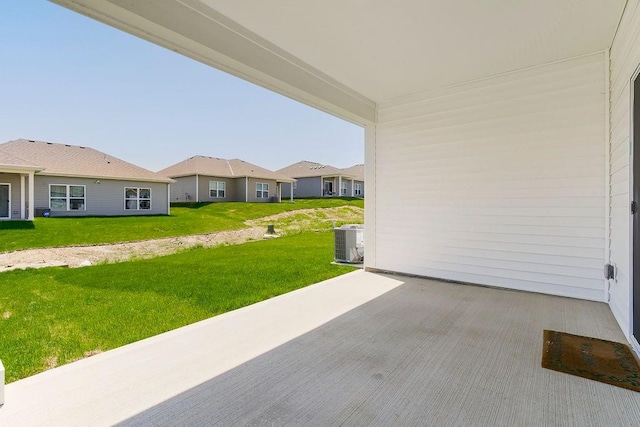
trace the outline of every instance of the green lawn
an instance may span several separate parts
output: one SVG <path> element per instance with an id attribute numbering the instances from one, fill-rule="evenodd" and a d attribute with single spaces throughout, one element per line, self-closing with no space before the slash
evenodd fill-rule
<path id="1" fill-rule="evenodd" d="M 7 381 L 11 382 L 94 353 L 114 348 L 315 283 L 354 270 L 350 267 L 332 265 L 332 234 L 323 232 L 298 234 L 278 239 L 209 249 L 195 249 L 168 256 L 151 259 L 73 269 L 53 268 L 5 272 L 0 275 L 0 356 L 6 368 Z M 260 216 L 268 209 L 284 209 L 279 205 L 265 205 Z M 228 213 L 231 223 L 238 214 Z M 247 209 L 245 205 L 237 204 L 239 210 Z M 223 208 L 214 206 L 213 211 Z"/>
<path id="2" fill-rule="evenodd" d="M 0 221 L 0 252 L 29 248 L 97 244 L 152 239 L 182 235 L 199 234 L 243 228 L 245 220 L 254 219 L 287 211 L 300 209 L 334 207 L 348 205 L 363 207 L 365 202 L 361 199 L 339 198 L 329 199 L 298 199 L 293 203 L 288 202 L 278 203 L 224 203 L 200 204 L 189 207 L 172 207 L 170 216 L 118 217 L 54 218 L 36 218 L 33 222 L 11 221 Z"/>

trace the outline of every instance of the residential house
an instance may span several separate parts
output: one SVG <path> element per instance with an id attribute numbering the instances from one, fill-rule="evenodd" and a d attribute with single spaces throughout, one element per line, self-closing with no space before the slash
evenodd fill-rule
<path id="1" fill-rule="evenodd" d="M 344 170 L 336 168 L 332 166 L 308 161 L 301 161 L 278 170 L 277 172 L 290 177 L 295 178 L 295 182 L 289 185 L 283 185 L 283 197 L 293 197 L 297 198 L 312 197 L 354 196 L 354 176 Z M 291 191 L 293 186 L 293 195 Z"/>
<path id="2" fill-rule="evenodd" d="M 390 2 L 315 2 L 310 7 L 295 7 L 289 2 L 232 2 L 164 0 L 162 10 L 153 3 L 95 0 L 53 0 L 62 5 L 364 127 L 367 204 L 365 211 L 367 254 L 364 268 L 597 301 L 607 304 L 630 343 L 640 351 L 640 190 L 640 0 L 613 0 L 485 2 L 477 1 L 407 0 L 400 7 Z M 614 265 L 614 276 L 602 277 L 603 265 Z M 498 313 L 483 326 L 501 321 Z"/>
<path id="3" fill-rule="evenodd" d="M 22 139 L 0 144 L 0 219 L 33 219 L 34 215 L 71 216 L 169 215 L 169 186 L 172 181 L 168 178 L 88 147 Z"/>
<path id="4" fill-rule="evenodd" d="M 364 198 L 365 192 L 365 169 L 364 164 L 358 164 L 347 168 L 343 168 L 344 172 L 355 177 L 351 183 L 353 190 L 352 195 L 355 197 L 360 197 Z M 349 194 L 348 187 L 347 190 L 344 194 Z"/>
<path id="5" fill-rule="evenodd" d="M 254 202 L 269 202 L 280 201 L 282 197 L 281 187 L 283 183 L 289 184 L 295 181 L 284 175 L 238 159 L 229 160 L 200 155 L 189 158 L 159 171 L 160 174 L 173 178 L 176 182 L 172 187 L 172 202 L 212 202 L 231 201 Z"/>

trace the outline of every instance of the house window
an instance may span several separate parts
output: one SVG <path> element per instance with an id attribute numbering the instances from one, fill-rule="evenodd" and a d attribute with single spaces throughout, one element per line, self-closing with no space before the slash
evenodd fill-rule
<path id="1" fill-rule="evenodd" d="M 347 193 L 347 183 L 346 181 L 342 181 L 341 184 L 341 193 L 342 195 L 346 195 Z"/>
<path id="2" fill-rule="evenodd" d="M 362 195 L 362 184 L 360 183 L 355 183 L 354 190 L 354 194 L 357 195 Z"/>
<path id="3" fill-rule="evenodd" d="M 259 198 L 268 198 L 269 196 L 269 185 L 266 183 L 256 183 L 256 197 Z"/>
<path id="4" fill-rule="evenodd" d="M 124 204 L 125 210 L 151 210 L 151 188 L 143 188 L 125 187 L 124 192 Z"/>
<path id="5" fill-rule="evenodd" d="M 226 184 L 225 182 L 217 181 L 210 181 L 209 184 L 210 197 L 213 198 L 224 198 L 225 196 Z"/>
<path id="6" fill-rule="evenodd" d="M 58 211 L 86 210 L 86 187 L 81 185 L 50 184 L 50 210 Z"/>
<path id="7" fill-rule="evenodd" d="M 293 189 L 297 189 L 297 181 L 296 181 L 294 182 L 293 183 Z"/>

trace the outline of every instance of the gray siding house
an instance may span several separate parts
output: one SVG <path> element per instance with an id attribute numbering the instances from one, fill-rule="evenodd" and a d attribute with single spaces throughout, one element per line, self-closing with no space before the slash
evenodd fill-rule
<path id="1" fill-rule="evenodd" d="M 281 186 L 296 181 L 287 176 L 238 159 L 230 160 L 198 155 L 168 167 L 158 172 L 175 180 L 172 188 L 171 202 L 216 202 L 231 201 L 254 202 L 268 202 L 281 201 L 282 197 Z"/>
<path id="2" fill-rule="evenodd" d="M 0 219 L 31 219 L 46 212 L 51 216 L 102 216 L 135 215 L 169 215 L 169 186 L 172 180 L 168 178 L 88 147 L 20 139 L 0 144 Z"/>
<path id="3" fill-rule="evenodd" d="M 351 194 L 355 197 L 360 197 L 364 198 L 365 194 L 365 189 L 364 164 L 359 164 L 343 169 L 344 172 L 354 177 L 353 181 L 347 181 L 346 194 Z"/>
<path id="4" fill-rule="evenodd" d="M 363 165 L 358 165 L 348 168 L 353 170 L 341 169 L 328 165 L 307 161 L 301 161 L 278 170 L 277 172 L 295 178 L 296 182 L 294 183 L 282 186 L 283 193 L 283 197 L 294 197 L 298 198 L 309 197 L 332 197 L 339 196 L 364 197 L 364 180 Z M 360 190 L 362 194 L 357 194 L 356 189 Z"/>

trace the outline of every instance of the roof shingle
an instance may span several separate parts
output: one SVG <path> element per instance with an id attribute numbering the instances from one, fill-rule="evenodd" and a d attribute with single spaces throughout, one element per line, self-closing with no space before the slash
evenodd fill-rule
<path id="1" fill-rule="evenodd" d="M 84 177 L 106 179 L 117 179 L 156 182 L 173 182 L 169 178 L 88 147 L 70 145 L 23 139 L 18 139 L 0 145 L 0 151 L 22 159 L 29 159 L 28 162 L 36 165 L 42 170 L 37 174 L 42 175 Z"/>
<path id="2" fill-rule="evenodd" d="M 344 168 L 343 171 L 348 174 L 353 176 L 357 181 L 364 181 L 364 164 L 358 164 L 348 168 Z"/>
<path id="3" fill-rule="evenodd" d="M 39 170 L 40 168 L 39 166 L 11 153 L 4 150 L 0 149 L 0 167 L 4 166 L 7 167 L 15 167 L 27 169 Z"/>
<path id="4" fill-rule="evenodd" d="M 339 175 L 351 177 L 351 174 L 345 171 L 329 165 L 323 165 L 319 163 L 307 161 L 301 161 L 278 170 L 277 172 L 295 178 L 302 178 L 322 176 L 330 176 Z"/>
<path id="5" fill-rule="evenodd" d="M 234 178 L 247 177 L 274 180 L 280 182 L 292 182 L 295 180 L 284 174 L 278 173 L 239 159 L 232 159 L 230 160 L 206 156 L 197 155 L 189 158 L 157 172 L 172 178 L 195 175 L 206 175 L 210 176 Z"/>

